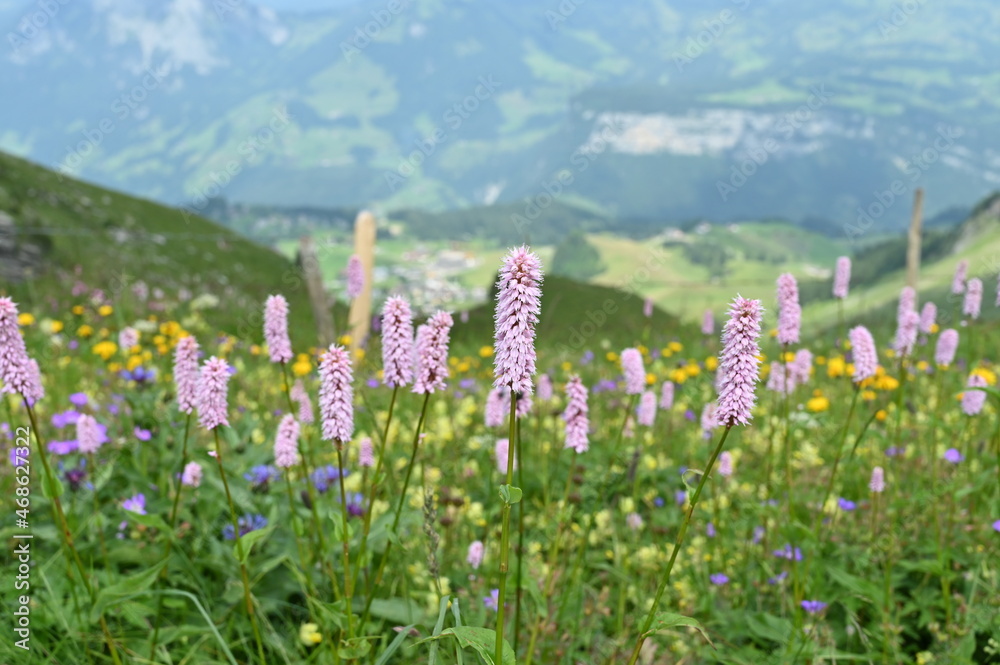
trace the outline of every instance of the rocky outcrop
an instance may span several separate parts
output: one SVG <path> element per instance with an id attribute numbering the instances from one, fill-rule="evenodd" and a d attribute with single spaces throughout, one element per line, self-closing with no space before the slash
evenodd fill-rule
<path id="1" fill-rule="evenodd" d="M 13 217 L 4 211 L 0 211 L 0 282 L 20 282 L 38 275 L 42 271 L 43 265 L 44 244 L 36 238 L 19 233 Z"/>

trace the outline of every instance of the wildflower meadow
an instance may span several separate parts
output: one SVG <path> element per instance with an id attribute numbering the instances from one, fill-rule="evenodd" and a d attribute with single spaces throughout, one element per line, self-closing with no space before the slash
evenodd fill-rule
<path id="1" fill-rule="evenodd" d="M 293 342 L 309 335 L 289 328 L 289 301 L 277 291 L 241 318 L 260 323 L 247 339 L 218 332 L 195 309 L 139 287 L 114 299 L 88 284 L 29 308 L 0 297 L 0 378 L 3 394 L 4 606 L 0 661 L 73 664 L 501 664 L 1000 663 L 1000 393 L 997 386 L 996 327 L 980 319 L 985 279 L 959 264 L 948 303 L 920 302 L 920 294 L 901 284 L 898 309 L 861 319 L 850 285 L 850 259 L 838 260 L 833 285 L 840 321 L 828 329 L 805 322 L 795 275 L 775 275 L 774 289 L 737 292 L 705 313 L 701 326 L 659 326 L 651 303 L 621 291 L 615 309 L 640 311 L 641 325 L 625 329 L 613 314 L 596 323 L 582 311 L 546 324 L 544 265 L 529 247 L 512 248 L 498 267 L 490 333 L 464 312 L 419 312 L 401 295 L 378 302 L 371 334 L 320 348 Z M 348 296 L 361 294 L 364 272 L 352 258 Z M 593 333 L 571 341 L 568 331 L 585 322 Z M 609 343 L 611 329 L 633 341 L 626 347 Z"/>

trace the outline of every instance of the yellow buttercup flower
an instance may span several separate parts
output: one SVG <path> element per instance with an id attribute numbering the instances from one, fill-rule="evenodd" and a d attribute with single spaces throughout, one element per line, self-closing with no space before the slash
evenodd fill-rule
<path id="1" fill-rule="evenodd" d="M 683 350 L 683 345 L 679 342 L 674 341 L 669 343 L 668 346 L 669 349 L 674 352 L 679 352 Z"/>
<path id="2" fill-rule="evenodd" d="M 312 364 L 307 354 L 298 354 L 295 362 L 292 366 L 292 371 L 295 376 L 303 376 L 309 374 L 312 370 Z"/>
<path id="3" fill-rule="evenodd" d="M 318 625 L 314 623 L 305 623 L 300 626 L 299 639 L 304 645 L 311 646 L 318 644 L 323 640 L 322 636 L 319 632 Z"/>
<path id="4" fill-rule="evenodd" d="M 35 318 L 33 314 L 27 312 L 19 313 L 18 320 L 18 324 L 21 326 L 29 326 L 35 323 Z"/>
<path id="5" fill-rule="evenodd" d="M 98 308 L 98 314 L 103 317 L 110 316 L 113 312 L 113 307 L 109 305 L 103 305 Z"/>
<path id="6" fill-rule="evenodd" d="M 486 358 L 494 356 L 494 347 L 486 345 L 488 346 L 482 346 L 479 350 L 479 357 Z"/>
<path id="7" fill-rule="evenodd" d="M 705 359 L 705 366 L 706 370 L 711 371 L 716 371 L 718 364 L 718 358 L 714 356 L 710 356 Z"/>
<path id="8" fill-rule="evenodd" d="M 90 337 L 93 333 L 93 329 L 90 325 L 84 324 L 78 328 L 77 333 L 78 336 L 84 338 Z"/>
<path id="9" fill-rule="evenodd" d="M 656 380 L 656 375 L 653 373 L 647 373 L 646 377 L 646 381 L 647 385 L 651 385 L 655 384 Z"/>
<path id="10" fill-rule="evenodd" d="M 572 370 L 573 366 L 573 364 L 569 361 L 564 361 L 561 366 L 563 371 L 568 372 Z"/>
<path id="11" fill-rule="evenodd" d="M 64 325 L 62 321 L 57 320 L 53 320 L 50 324 L 49 329 L 50 333 L 55 334 L 60 332 L 64 329 Z"/>
<path id="12" fill-rule="evenodd" d="M 607 361 L 612 362 L 616 362 L 618 359 L 618 355 L 617 353 L 612 351 L 607 351 L 606 356 Z"/>
<path id="13" fill-rule="evenodd" d="M 885 421 L 887 417 L 887 413 L 885 409 L 880 409 L 880 410 L 876 412 L 876 419 L 880 421 Z"/>
<path id="14" fill-rule="evenodd" d="M 844 358 L 839 356 L 831 358 L 827 361 L 827 375 L 831 378 L 838 378 L 845 375 L 846 365 Z"/>
<path id="15" fill-rule="evenodd" d="M 114 342 L 109 340 L 105 340 L 94 345 L 92 352 L 96 355 L 100 356 L 103 360 L 107 361 L 111 357 L 117 352 L 118 348 L 117 344 Z"/>
<path id="16" fill-rule="evenodd" d="M 81 305 L 74 305 L 71 310 L 73 314 L 79 316 L 83 314 L 84 312 L 84 307 Z"/>
<path id="17" fill-rule="evenodd" d="M 689 377 L 693 378 L 699 375 L 701 370 L 699 366 L 694 362 L 689 362 L 684 368 L 684 370 Z"/>
<path id="18" fill-rule="evenodd" d="M 339 336 L 338 343 L 344 346 L 349 346 L 352 341 L 351 335 L 346 334 Z"/>
<path id="19" fill-rule="evenodd" d="M 985 379 L 988 385 L 995 385 L 997 381 L 997 375 L 991 370 L 985 367 L 979 367 L 972 371 L 972 375 L 977 375 Z"/>
<path id="20" fill-rule="evenodd" d="M 676 384 L 682 384 L 688 379 L 688 375 L 683 369 L 679 368 L 672 371 L 670 375 L 670 379 Z"/>
<path id="21" fill-rule="evenodd" d="M 808 400 L 806 404 L 808 410 L 815 413 L 825 411 L 829 409 L 830 403 L 829 399 L 823 396 L 817 396 Z"/>

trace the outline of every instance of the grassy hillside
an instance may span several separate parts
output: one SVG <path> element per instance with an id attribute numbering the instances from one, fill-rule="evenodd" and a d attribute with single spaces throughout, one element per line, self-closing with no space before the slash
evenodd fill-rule
<path id="1" fill-rule="evenodd" d="M 993 306 L 997 292 L 997 278 L 1000 271 L 1000 208 L 997 204 L 998 198 L 995 196 L 976 206 L 973 216 L 955 229 L 947 250 L 934 253 L 922 263 L 918 285 L 919 303 L 934 301 L 938 307 L 940 323 L 952 326 L 957 326 L 962 304 L 962 296 L 951 295 L 950 287 L 956 265 L 959 260 L 969 261 L 968 278 L 979 277 L 984 285 L 982 316 L 987 319 L 1000 319 L 1000 310 Z M 877 281 L 862 288 L 853 288 L 845 306 L 848 316 L 868 318 L 884 316 L 895 319 L 895 305 L 901 289 L 905 284 L 905 266 L 884 274 Z M 804 301 L 805 320 L 817 326 L 831 326 L 837 322 L 837 307 L 835 301 L 815 302 Z"/>
<path id="2" fill-rule="evenodd" d="M 119 310 L 119 323 L 147 308 L 139 306 L 135 286 L 141 282 L 148 286 L 150 300 L 173 312 L 178 303 L 182 312 L 191 312 L 191 299 L 210 305 L 212 295 L 219 304 L 199 310 L 207 322 L 221 331 L 253 338 L 260 337 L 260 320 L 255 317 L 268 293 L 283 292 L 291 303 L 293 336 L 302 343 L 314 342 L 315 329 L 303 279 L 293 262 L 208 220 L 170 208 L 60 176 L 36 165 L 0 152 L 0 210 L 14 219 L 16 243 L 32 243 L 41 250 L 40 272 L 30 279 L 0 281 L 0 292 L 14 296 L 33 311 L 41 311 L 54 295 L 73 291 L 79 304 L 87 303 L 96 288 Z"/>

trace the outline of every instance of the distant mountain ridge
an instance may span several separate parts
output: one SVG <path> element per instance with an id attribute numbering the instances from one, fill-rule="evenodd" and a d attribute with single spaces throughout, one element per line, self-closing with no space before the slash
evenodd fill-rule
<path id="1" fill-rule="evenodd" d="M 212 196 L 263 204 L 444 210 L 496 203 L 523 207 L 547 201 L 547 184 L 573 179 L 556 195 L 561 201 L 619 219 L 827 219 L 835 229 L 853 222 L 899 179 L 906 190 L 877 220 L 885 228 L 900 228 L 908 216 L 913 187 L 925 187 L 929 216 L 980 198 L 1000 184 L 1000 80 L 991 64 L 1000 61 L 1000 7 L 987 0 L 958 0 L 945 6 L 922 3 L 911 13 L 890 0 L 862 4 L 844 0 L 809 6 L 785 0 L 769 3 L 636 0 L 630 4 L 381 0 L 358 0 L 315 11 L 299 3 L 287 12 L 236 0 L 80 0 L 61 4 L 36 19 L 40 4 L 0 1 L 9 50 L 0 52 L 0 85 L 18 92 L 17 104 L 4 105 L 0 148 L 99 183 L 194 209 Z M 961 132 L 945 150 L 933 144 L 940 131 Z"/>

